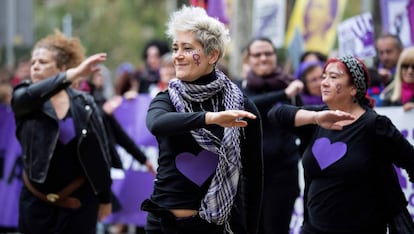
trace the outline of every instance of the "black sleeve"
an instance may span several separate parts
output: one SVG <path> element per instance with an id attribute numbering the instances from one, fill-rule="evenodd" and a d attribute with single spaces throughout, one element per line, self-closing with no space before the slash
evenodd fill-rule
<path id="1" fill-rule="evenodd" d="M 277 126 L 281 129 L 287 130 L 295 135 L 300 138 L 299 152 L 303 153 L 315 131 L 318 126 L 313 124 L 301 126 L 299 127 L 295 127 L 295 117 L 297 112 L 301 109 L 311 110 L 316 111 L 320 111 L 324 109 L 328 109 L 326 105 L 316 105 L 304 106 L 300 107 L 289 105 L 281 105 L 279 106 L 275 106 L 271 108 L 267 114 L 267 117 L 270 123 Z"/>
<path id="2" fill-rule="evenodd" d="M 243 172 L 241 177 L 243 189 L 242 190 L 242 196 L 245 201 L 243 202 L 246 206 L 246 213 L 247 229 L 248 233 L 257 233 L 261 211 L 263 187 L 263 171 L 262 138 L 262 130 L 261 117 L 254 103 L 247 99 L 245 100 L 245 110 L 251 112 L 258 117 L 254 120 L 247 120 L 248 124 L 244 131 L 242 142 L 243 142 L 242 155 Z"/>
<path id="3" fill-rule="evenodd" d="M 15 116 L 21 116 L 29 114 L 39 110 L 46 101 L 51 97 L 63 89 L 69 86 L 71 83 L 67 81 L 65 71 L 55 76 L 35 83 L 29 83 L 29 81 L 23 82 L 14 88 L 12 99 L 12 106 Z"/>
<path id="4" fill-rule="evenodd" d="M 98 194 L 98 199 L 100 204 L 103 204 L 110 203 L 112 199 L 112 193 L 110 189 L 103 191 Z"/>
<path id="5" fill-rule="evenodd" d="M 114 140 L 115 138 L 115 143 L 119 145 L 125 149 L 131 156 L 142 164 L 145 164 L 147 158 L 146 156 L 139 148 L 131 138 L 124 130 L 123 128 L 115 118 L 113 115 L 105 114 L 106 120 L 108 121 L 109 127 L 111 132 L 108 134 L 113 134 Z"/>
<path id="6" fill-rule="evenodd" d="M 387 152 L 386 154 L 395 165 L 406 170 L 409 176 L 409 180 L 414 183 L 414 148 L 394 125 L 388 117 L 380 115 L 378 115 L 376 119 L 375 124 L 376 135 L 379 139 L 377 140 L 378 146 L 383 148 L 381 152 Z"/>
<path id="7" fill-rule="evenodd" d="M 161 135 L 172 135 L 184 133 L 194 129 L 201 128 L 206 126 L 205 121 L 205 116 L 206 112 L 192 112 L 178 113 L 171 102 L 169 96 L 167 92 L 161 92 L 153 99 L 149 107 L 146 119 L 146 123 L 149 130 L 152 134 L 156 136 Z"/>
<path id="8" fill-rule="evenodd" d="M 293 132 L 295 127 L 294 125 L 295 121 L 295 117 L 297 112 L 299 109 L 299 107 L 290 105 L 281 105 L 279 106 L 275 106 L 271 108 L 267 114 L 267 117 L 270 122 L 274 125 L 279 126 L 280 128 L 289 130 Z"/>

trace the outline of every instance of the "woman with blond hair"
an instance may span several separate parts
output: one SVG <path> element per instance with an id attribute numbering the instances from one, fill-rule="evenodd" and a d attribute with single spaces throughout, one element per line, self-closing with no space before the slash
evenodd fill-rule
<path id="1" fill-rule="evenodd" d="M 184 7 L 173 14 L 168 24 L 167 34 L 172 40 L 172 58 L 175 68 L 176 77 L 170 81 L 167 90 L 159 93 L 151 102 L 146 119 L 148 129 L 156 136 L 159 147 L 158 169 L 153 191 L 149 199 L 143 202 L 142 209 L 149 212 L 145 229 L 148 234 L 174 233 L 187 234 L 221 234 L 225 231 L 232 233 L 257 233 L 258 222 L 262 193 L 262 179 L 261 122 L 255 105 L 246 98 L 241 91 L 216 65 L 223 56 L 225 45 L 228 40 L 228 35 L 224 25 L 217 20 L 208 16 L 202 8 L 192 7 Z"/>
<path id="2" fill-rule="evenodd" d="M 404 111 L 408 111 L 414 108 L 414 47 L 408 47 L 403 50 L 399 57 L 396 68 L 396 72 L 395 76 L 393 80 L 384 90 L 381 95 L 381 97 L 383 100 L 383 106 L 403 106 Z"/>

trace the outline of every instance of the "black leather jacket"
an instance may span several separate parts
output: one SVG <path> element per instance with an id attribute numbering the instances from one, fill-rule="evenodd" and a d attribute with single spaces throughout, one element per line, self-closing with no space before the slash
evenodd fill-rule
<path id="1" fill-rule="evenodd" d="M 69 88 L 70 83 L 66 79 L 66 73 L 62 73 L 37 83 L 25 82 L 19 85 L 14 89 L 12 101 L 12 107 L 15 115 L 16 123 L 16 135 L 22 147 L 24 167 L 26 173 L 29 179 L 38 183 L 43 183 L 46 179 L 48 169 L 59 135 L 59 128 L 58 119 L 49 98 L 63 89 L 67 90 L 71 102 L 70 110 L 74 120 L 77 138 L 77 155 L 85 175 L 95 194 L 99 196 L 102 203 L 109 202 L 110 196 L 111 179 L 110 174 L 111 160 L 109 152 L 107 135 L 103 124 L 102 115 L 99 109 L 91 96 L 85 93 Z"/>

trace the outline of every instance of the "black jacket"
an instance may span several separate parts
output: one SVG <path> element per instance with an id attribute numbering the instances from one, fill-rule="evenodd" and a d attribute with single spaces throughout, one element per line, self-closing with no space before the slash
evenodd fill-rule
<path id="1" fill-rule="evenodd" d="M 61 73 L 38 83 L 24 82 L 16 87 L 13 92 L 12 105 L 16 121 L 16 135 L 22 147 L 24 167 L 26 173 L 29 179 L 38 183 L 43 183 L 46 179 L 47 174 L 50 163 L 59 135 L 59 128 L 58 119 L 49 98 L 65 88 L 71 101 L 70 110 L 74 120 L 77 139 L 77 156 L 82 167 L 86 178 L 95 193 L 100 196 L 101 202 L 109 202 L 110 196 L 111 179 L 110 174 L 111 160 L 108 147 L 107 137 L 102 118 L 102 114 L 91 96 L 81 92 L 69 88 L 70 83 L 66 79 L 66 73 Z"/>

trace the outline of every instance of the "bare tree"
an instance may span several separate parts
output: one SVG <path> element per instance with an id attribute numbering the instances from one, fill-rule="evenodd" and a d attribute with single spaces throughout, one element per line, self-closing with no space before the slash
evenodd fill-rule
<path id="1" fill-rule="evenodd" d="M 252 31 L 252 14 L 253 0 L 233 0 L 232 5 L 231 27 L 230 30 L 232 38 L 229 60 L 229 71 L 232 77 L 239 78 L 241 73 L 242 52 L 243 48 L 247 44 L 251 37 Z"/>

